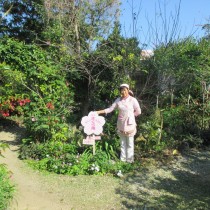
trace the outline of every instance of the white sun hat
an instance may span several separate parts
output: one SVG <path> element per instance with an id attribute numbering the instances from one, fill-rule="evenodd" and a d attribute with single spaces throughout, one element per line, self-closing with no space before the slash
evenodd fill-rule
<path id="1" fill-rule="evenodd" d="M 125 87 L 128 89 L 129 89 L 129 85 L 125 83 L 123 84 L 122 85 L 121 83 L 120 88 Z"/>

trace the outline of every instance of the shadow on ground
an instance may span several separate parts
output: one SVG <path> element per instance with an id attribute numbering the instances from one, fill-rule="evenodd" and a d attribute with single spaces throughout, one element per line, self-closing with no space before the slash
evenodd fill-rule
<path id="1" fill-rule="evenodd" d="M 150 166 L 127 176 L 122 180 L 121 185 L 117 190 L 117 194 L 121 195 L 123 207 L 125 205 L 126 209 L 151 210 L 210 210 L 210 147 L 208 150 L 202 151 L 192 151 L 184 155 L 179 157 L 168 165 L 154 166 Z"/>
<path id="2" fill-rule="evenodd" d="M 23 138 L 25 134 L 25 132 L 26 132 L 24 127 L 19 126 L 13 121 L 8 119 L 4 119 L 0 118 L 0 132 L 1 138 L 0 139 L 0 143 L 5 143 L 9 145 L 10 146 L 16 146 L 20 145 L 22 137 Z M 4 133 L 9 133 L 15 135 L 15 139 L 13 140 L 4 139 Z"/>

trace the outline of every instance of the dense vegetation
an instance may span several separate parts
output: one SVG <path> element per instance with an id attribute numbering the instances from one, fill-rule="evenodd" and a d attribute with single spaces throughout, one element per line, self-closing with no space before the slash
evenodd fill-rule
<path id="1" fill-rule="evenodd" d="M 168 43 L 161 43 L 154 50 L 154 55 L 146 59 L 141 59 L 140 55 L 141 51 L 138 40 L 134 37 L 126 38 L 121 35 L 121 28 L 119 22 L 113 19 L 118 12 L 117 1 L 111 0 L 101 0 L 96 4 L 85 1 L 66 4 L 62 1 L 29 1 L 19 0 L 15 1 L 0 1 L 2 8 L 9 14 L 7 18 L 1 17 L 0 64 L 0 118 L 9 118 L 24 126 L 27 131 L 27 137 L 23 139 L 19 158 L 26 159 L 36 168 L 63 174 L 112 174 L 116 175 L 121 172 L 125 172 L 136 166 L 119 162 L 119 141 L 115 131 L 117 112 L 107 116 L 102 139 L 96 143 L 96 155 L 92 155 L 92 147 L 81 144 L 84 137 L 80 122 L 82 117 L 90 111 L 104 108 L 110 105 L 118 93 L 118 85 L 125 82 L 129 83 L 141 105 L 142 114 L 138 119 L 138 131 L 135 144 L 136 154 L 136 160 L 152 155 L 169 153 L 174 149 L 182 150 L 192 147 L 200 147 L 209 143 L 210 135 L 209 121 L 210 123 L 210 102 L 210 71 L 209 38 L 205 37 L 199 40 L 188 38 L 181 40 L 172 40 Z"/>

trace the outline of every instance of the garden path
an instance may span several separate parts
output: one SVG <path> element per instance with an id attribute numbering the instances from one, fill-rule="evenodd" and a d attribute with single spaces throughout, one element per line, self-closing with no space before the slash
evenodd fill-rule
<path id="1" fill-rule="evenodd" d="M 52 209 L 50 210 L 69 209 L 63 205 L 63 207 L 60 206 L 61 201 L 58 197 L 51 193 L 48 189 L 44 188 L 40 182 L 40 179 L 38 173 L 30 170 L 26 169 L 23 162 L 18 159 L 18 155 L 17 150 L 18 150 L 18 146 L 15 141 L 16 137 L 15 133 L 5 132 L 1 132 L 0 139 L 10 144 L 10 149 L 6 149 L 3 153 L 5 158 L 1 158 L 0 163 L 6 163 L 7 167 L 11 172 L 11 179 L 15 184 L 17 188 L 17 192 L 11 206 L 10 210 L 39 210 Z"/>
<path id="2" fill-rule="evenodd" d="M 115 189 L 118 181 L 108 177 L 99 177 L 93 176 L 89 177 L 85 176 L 80 176 L 74 177 L 51 174 L 45 174 L 35 171 L 30 168 L 22 161 L 18 157 L 18 148 L 19 150 L 18 139 L 22 132 L 20 128 L 11 128 L 13 129 L 5 130 L 0 132 L 0 142 L 5 142 L 9 144 L 9 149 L 3 151 L 4 158 L 0 157 L 0 164 L 2 163 L 6 164 L 8 169 L 11 173 L 11 178 L 16 187 L 17 191 L 9 209 L 7 210 L 49 210 L 94 209 L 120 209 L 120 202 L 115 193 Z M 106 188 L 108 184 L 110 188 Z"/>

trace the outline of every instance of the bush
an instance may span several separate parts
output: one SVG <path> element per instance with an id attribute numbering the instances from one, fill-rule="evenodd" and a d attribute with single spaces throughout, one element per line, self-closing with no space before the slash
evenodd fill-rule
<path id="1" fill-rule="evenodd" d="M 185 105 L 181 105 L 176 107 L 170 108 L 165 109 L 163 113 L 164 117 L 164 128 L 167 135 L 174 139 L 173 143 L 175 147 L 179 147 L 184 145 L 188 145 L 189 148 L 196 147 L 198 147 L 197 148 L 201 146 L 203 142 L 202 136 L 201 134 L 203 129 L 205 129 L 204 124 L 202 123 L 205 119 L 202 114 L 202 107 L 200 104 L 194 105 L 196 104 L 192 104 L 188 106 Z"/>
<path id="2" fill-rule="evenodd" d="M 113 153 L 111 145 L 107 146 L 104 152 L 101 146 L 102 142 L 96 144 L 96 153 L 97 154 L 93 155 L 91 146 L 85 147 L 87 146 L 82 147 L 73 143 L 69 144 L 67 142 L 51 141 L 53 142 L 39 143 L 39 144 L 32 142 L 29 144 L 22 145 L 20 151 L 20 159 L 28 159 L 28 163 L 34 168 L 40 170 L 44 170 L 55 173 L 59 174 L 80 175 L 99 175 L 110 174 L 116 176 L 119 171 L 126 173 L 130 171 L 134 167 L 130 164 L 121 162 Z M 82 153 L 78 153 L 79 150 Z"/>
<path id="3" fill-rule="evenodd" d="M 3 38 L 0 42 L 1 46 L 0 53 L 0 80 L 1 84 L 0 91 L 0 116 L 5 118 L 14 115 L 19 115 L 24 117 L 24 124 L 32 137 L 31 141 L 38 142 L 54 139 L 53 140 L 67 139 L 66 135 L 68 128 L 66 123 L 66 119 L 72 111 L 74 94 L 72 85 L 67 82 L 66 74 L 62 72 L 61 67 L 53 59 L 50 54 L 41 48 L 35 45 L 26 45 L 22 42 L 8 38 Z"/>
<path id="4" fill-rule="evenodd" d="M 23 144 L 20 149 L 20 153 L 19 157 L 22 159 L 30 159 L 40 160 L 44 159 L 48 157 L 52 157 L 56 159 L 61 158 L 62 158 L 67 154 L 77 154 L 77 149 L 76 145 L 63 142 L 59 141 L 48 141 L 50 142 L 42 143 L 37 143 L 31 142 L 29 145 Z"/>

